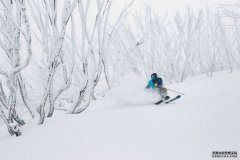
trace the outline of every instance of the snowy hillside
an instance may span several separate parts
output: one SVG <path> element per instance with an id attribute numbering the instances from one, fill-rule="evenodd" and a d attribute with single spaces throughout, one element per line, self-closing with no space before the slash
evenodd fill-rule
<path id="1" fill-rule="evenodd" d="M 153 105 L 157 100 L 157 95 L 144 89 L 146 82 L 134 75 L 130 75 L 123 78 L 118 86 L 98 97 L 98 100 L 91 103 L 89 108 L 81 114 L 75 115 L 70 115 L 59 111 L 54 114 L 53 118 L 47 119 L 45 125 L 37 125 L 35 121 L 22 127 L 23 135 L 17 138 L 10 136 L 5 127 L 0 125 L 0 160 L 77 160 L 81 159 L 86 160 L 204 160 L 211 159 L 212 151 L 234 151 L 240 149 L 240 141 L 239 137 L 240 133 L 240 84 L 240 71 L 235 71 L 231 74 L 225 72 L 221 72 L 214 74 L 213 78 L 208 78 L 204 75 L 189 78 L 185 82 L 177 84 L 166 85 L 167 88 L 186 93 L 186 96 L 170 104 Z M 174 97 L 175 94 L 169 92 L 170 96 Z"/>

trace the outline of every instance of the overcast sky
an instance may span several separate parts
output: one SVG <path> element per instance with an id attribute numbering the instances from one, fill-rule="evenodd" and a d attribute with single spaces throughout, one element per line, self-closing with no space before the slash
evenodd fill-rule
<path id="1" fill-rule="evenodd" d="M 177 10 L 178 11 L 182 12 L 186 11 L 186 9 L 187 5 L 188 5 L 195 10 L 203 9 L 207 6 L 213 9 L 216 9 L 219 5 L 224 4 L 234 4 L 239 3 L 240 5 L 240 0 L 135 0 L 134 3 L 135 4 L 131 7 L 131 11 L 133 14 L 140 11 L 142 7 L 143 9 L 144 4 L 151 4 L 152 7 L 154 11 L 158 13 L 158 15 L 163 16 L 164 16 L 167 11 L 169 16 L 171 16 L 175 14 Z M 133 0 L 113 0 L 111 11 L 110 21 L 114 22 L 118 16 L 123 7 L 125 3 L 129 3 Z"/>
<path id="2" fill-rule="evenodd" d="M 232 3 L 230 4 L 232 4 L 237 1 L 235 0 L 136 0 L 136 2 L 145 1 L 150 3 L 153 4 L 154 7 L 157 8 L 165 10 L 171 10 L 169 11 L 176 10 L 180 10 L 184 8 L 188 4 L 195 8 L 200 8 L 206 6 L 207 3 L 210 6 L 216 6 L 220 4 Z"/>
<path id="3" fill-rule="evenodd" d="M 135 0 L 134 5 L 134 11 L 136 11 L 143 6 L 144 3 L 147 3 L 151 4 L 155 11 L 162 13 L 169 12 L 170 14 L 173 13 L 178 10 L 181 11 L 181 10 L 185 10 L 187 5 L 189 5 L 193 8 L 195 9 L 199 9 L 203 8 L 208 4 L 211 8 L 215 8 L 221 4 L 236 4 L 238 1 L 240 4 L 240 0 Z M 124 3 L 132 1 L 130 0 L 114 0 L 113 5 L 113 10 L 116 14 L 121 7 Z"/>

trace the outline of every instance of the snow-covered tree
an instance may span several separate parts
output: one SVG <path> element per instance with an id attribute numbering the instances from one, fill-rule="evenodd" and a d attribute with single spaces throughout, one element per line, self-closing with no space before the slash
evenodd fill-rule
<path id="1" fill-rule="evenodd" d="M 38 111 L 40 118 L 39 122 L 41 125 L 44 121 L 46 113 L 48 117 L 51 117 L 54 111 L 54 104 L 56 100 L 63 91 L 67 89 L 70 84 L 71 74 L 68 75 L 64 58 L 65 53 L 63 49 L 66 31 L 67 26 L 70 19 L 75 8 L 79 2 L 79 0 L 68 1 L 64 1 L 64 6 L 62 11 L 62 15 L 60 24 L 58 24 L 57 18 L 58 14 L 57 9 L 57 5 L 59 1 L 53 0 L 47 1 L 30 1 L 30 5 L 32 9 L 33 17 L 37 24 L 39 30 L 41 34 L 41 42 L 45 58 L 44 60 L 47 67 L 48 73 L 46 82 L 45 87 Z M 63 72 L 63 76 L 65 84 L 61 87 L 56 95 L 53 94 L 53 90 L 54 84 L 53 82 L 56 71 L 59 66 L 61 66 Z M 45 108 L 47 103 L 47 100 L 49 100 L 49 109 L 48 113 L 45 112 Z"/>
<path id="2" fill-rule="evenodd" d="M 18 90 L 20 91 L 20 95 L 24 103 L 32 117 L 34 118 L 34 113 L 28 103 L 28 97 L 23 76 L 22 77 L 21 71 L 27 67 L 30 62 L 32 56 L 31 41 L 31 37 L 30 26 L 26 10 L 25 0 L 19 0 L 13 1 L 9 0 L 5 1 L 1 0 L 0 3 L 1 6 L 0 21 L 1 28 L 0 33 L 1 34 L 0 39 L 1 53 L 6 57 L 8 64 L 4 71 L 1 67 L 0 71 L 1 75 L 6 79 L 6 81 L 7 91 L 4 91 L 4 87 L 2 87 L 2 83 L 0 83 L 0 107 L 1 117 L 4 121 L 8 127 L 10 134 L 13 134 L 13 128 L 8 124 L 16 121 L 19 125 L 23 125 L 26 123 L 18 115 L 16 109 L 16 105 Z M 24 43 L 22 43 L 21 39 L 24 39 Z"/>
<path id="3" fill-rule="evenodd" d="M 126 19 L 128 8 L 132 5 L 133 1 L 124 7 L 121 12 L 115 23 L 111 27 L 109 24 L 109 16 L 111 16 L 110 9 L 111 11 L 112 0 L 96 0 L 95 4 L 97 9 L 94 23 L 92 23 L 92 26 L 89 26 L 88 19 L 91 18 L 87 16 L 88 14 L 88 10 L 90 5 L 95 5 L 89 1 L 84 5 L 80 0 L 78 7 L 81 20 L 81 40 L 78 46 L 82 46 L 77 53 L 82 53 L 77 57 L 82 57 L 81 62 L 79 68 L 81 68 L 80 73 L 80 77 L 77 79 L 81 79 L 83 77 L 81 81 L 84 82 L 80 86 L 78 91 L 78 95 L 74 102 L 71 106 L 69 110 L 70 113 L 80 113 L 86 109 L 90 103 L 91 99 L 96 99 L 94 93 L 95 88 L 99 81 L 103 71 L 104 71 L 105 78 L 109 88 L 110 88 L 111 82 L 109 72 L 110 65 L 108 60 L 109 54 L 109 49 L 113 40 L 113 36 L 118 32 L 119 27 L 124 21 Z M 92 30 L 87 29 L 92 27 Z"/>

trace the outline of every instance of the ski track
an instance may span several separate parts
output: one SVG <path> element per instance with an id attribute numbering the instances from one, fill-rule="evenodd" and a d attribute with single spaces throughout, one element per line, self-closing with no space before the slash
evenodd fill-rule
<path id="1" fill-rule="evenodd" d="M 71 115 L 60 112 L 56 112 L 52 119 L 47 119 L 45 124 L 41 125 L 37 125 L 37 120 L 33 121 L 22 127 L 23 135 L 17 138 L 9 136 L 6 130 L 5 126 L 0 126 L 0 160 L 51 160 L 55 159 L 60 160 L 77 160 L 81 159 L 88 160 L 193 160 L 204 160 L 211 159 L 212 151 L 233 151 L 237 150 L 240 155 L 240 107 L 240 75 L 240 71 L 236 71 L 231 74 L 224 72 L 215 73 L 212 78 L 208 78 L 204 75 L 196 76 L 188 79 L 182 83 L 166 85 L 168 88 L 185 93 L 187 95 L 169 104 L 154 105 L 159 96 L 150 91 L 143 89 L 147 82 L 134 75 L 127 76 L 122 79 L 118 86 L 107 92 L 104 97 L 99 97 L 97 101 L 92 102 L 90 106 L 86 111 L 79 115 Z M 173 98 L 176 94 L 169 92 L 169 95 Z"/>

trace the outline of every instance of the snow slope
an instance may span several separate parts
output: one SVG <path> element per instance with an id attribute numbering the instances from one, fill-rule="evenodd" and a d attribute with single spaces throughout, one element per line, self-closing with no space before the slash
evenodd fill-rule
<path id="1" fill-rule="evenodd" d="M 237 150 L 240 155 L 240 84 L 240 72 L 236 71 L 231 74 L 224 72 L 216 73 L 213 78 L 207 79 L 205 75 L 198 76 L 188 79 L 183 83 L 168 85 L 165 87 L 186 93 L 186 96 L 171 104 L 165 104 L 157 106 L 153 104 L 157 99 L 157 95 L 144 89 L 146 82 L 134 75 L 130 75 L 122 79 L 119 85 L 91 104 L 88 110 L 79 115 L 71 115 L 61 112 L 57 112 L 53 118 L 47 120 L 44 125 L 36 125 L 36 122 L 31 122 L 23 127 L 23 135 L 17 138 L 9 136 L 4 126 L 0 126 L 0 160 L 77 160 L 81 159 L 86 160 L 206 160 L 211 159 L 211 151 L 233 151 Z M 170 96 L 174 96 L 174 93 L 169 92 Z"/>

